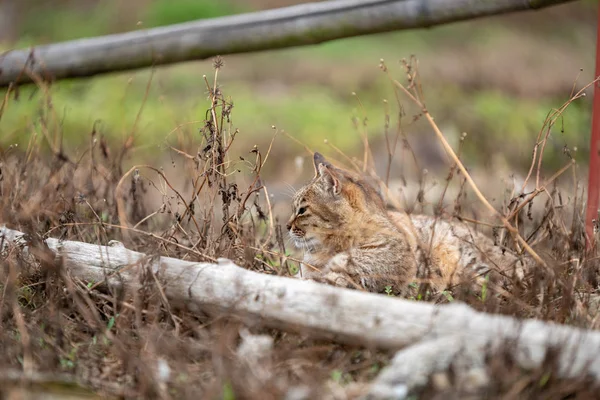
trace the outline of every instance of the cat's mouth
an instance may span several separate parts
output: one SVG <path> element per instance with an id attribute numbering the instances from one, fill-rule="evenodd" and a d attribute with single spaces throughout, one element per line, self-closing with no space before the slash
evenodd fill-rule
<path id="1" fill-rule="evenodd" d="M 310 252 L 314 250 L 320 243 L 318 239 L 314 237 L 309 237 L 303 232 L 295 232 L 291 229 L 289 232 L 290 237 L 297 248 L 305 250 Z"/>

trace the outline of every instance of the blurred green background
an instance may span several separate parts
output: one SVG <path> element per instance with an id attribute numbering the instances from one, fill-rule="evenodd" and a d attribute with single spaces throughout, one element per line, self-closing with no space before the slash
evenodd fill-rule
<path id="1" fill-rule="evenodd" d="M 234 101 L 233 125 L 240 130 L 238 147 L 243 154 L 255 144 L 266 147 L 274 134 L 273 124 L 313 148 L 328 152 L 323 138 L 356 157 L 362 153 L 361 141 L 352 119 L 368 120 L 368 131 L 377 152 L 383 149 L 384 99 L 388 99 L 394 125 L 398 111 L 392 86 L 378 67 L 380 59 L 385 59 L 393 76 L 405 79 L 399 60 L 416 54 L 428 108 L 454 145 L 462 132 L 468 132 L 464 154 L 470 164 L 493 170 L 503 165 L 514 171 L 527 171 L 534 141 L 547 113 L 565 103 L 573 89 L 578 90 L 592 80 L 594 70 L 596 1 L 580 1 L 543 10 L 457 23 L 435 28 L 366 36 L 299 48 L 227 56 L 219 79 L 223 93 Z M 134 128 L 138 133 L 133 158 L 157 160 L 173 157 L 166 146 L 180 140 L 200 141 L 199 131 L 208 105 L 204 74 L 211 80 L 214 73 L 210 59 L 171 66 L 56 83 L 51 89 L 51 112 L 41 90 L 25 86 L 7 103 L 0 121 L 0 145 L 5 149 L 12 144 L 26 145 L 34 133 L 41 136 L 40 118 L 50 119 L 53 133 L 62 136 L 69 151 L 84 151 L 88 146 L 93 125 L 117 149 Z M 2 50 L 176 23 L 295 4 L 302 1 L 248 0 L 5 0 L 1 2 L 0 45 Z M 546 168 L 554 168 L 567 162 L 563 147 L 576 148 L 576 158 L 585 162 L 589 141 L 592 92 L 588 89 L 587 96 L 573 103 L 553 130 L 546 156 Z M 444 156 L 424 121 L 411 122 L 409 102 L 403 100 L 409 115 L 403 119 L 404 128 L 424 165 L 431 168 L 443 164 Z M 276 139 L 273 156 L 284 160 L 304 152 L 303 148 L 282 134 Z"/>

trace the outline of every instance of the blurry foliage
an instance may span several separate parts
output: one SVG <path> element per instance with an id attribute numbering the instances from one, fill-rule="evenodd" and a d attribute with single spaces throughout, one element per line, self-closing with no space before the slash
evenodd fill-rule
<path id="1" fill-rule="evenodd" d="M 550 110 L 560 105 L 561 99 L 557 99 L 553 102 L 548 100 L 541 101 L 523 100 L 517 102 L 510 97 L 499 92 L 480 92 L 475 95 L 472 108 L 475 116 L 475 126 L 479 125 L 479 129 L 471 129 L 467 131 L 479 131 L 487 126 L 491 126 L 495 128 L 494 140 L 483 141 L 479 140 L 479 149 L 485 150 L 479 156 L 499 148 L 510 148 L 514 146 L 513 151 L 522 152 L 525 157 L 529 155 L 537 134 Z M 590 122 L 589 111 L 584 108 L 582 103 L 575 101 L 565 112 L 554 128 L 550 137 L 548 157 L 546 161 L 550 164 L 555 165 L 568 161 L 562 154 L 563 146 L 585 148 L 589 137 Z M 529 135 L 523 135 L 525 131 Z"/>
<path id="2" fill-rule="evenodd" d="M 148 2 L 147 6 L 133 12 L 129 15 L 121 15 L 124 5 L 115 0 L 70 2 L 65 2 L 30 0 L 24 0 L 21 20 L 19 24 L 18 35 L 20 45 L 31 45 L 42 42 L 61 41 L 101 35 L 117 31 L 130 30 L 133 26 L 119 26 L 119 20 L 130 19 L 141 22 L 141 27 L 148 28 L 179 23 L 199 19 L 212 18 L 247 11 L 244 7 L 225 0 L 216 1 L 210 0 L 156 0 Z"/>
<path id="3" fill-rule="evenodd" d="M 339 98 L 327 88 L 305 85 L 293 89 L 293 95 L 283 97 L 262 95 L 240 81 L 228 86 L 231 94 L 243 107 L 236 108 L 235 124 L 241 129 L 240 141 L 254 142 L 261 134 L 268 138 L 272 134 L 271 125 L 276 125 L 309 143 L 321 143 L 326 138 L 334 142 L 341 148 L 348 148 L 358 143 L 359 137 L 354 131 L 351 118 L 356 105 L 347 102 L 354 100 L 349 93 L 346 100 Z M 92 127 L 96 121 L 100 121 L 99 129 L 110 141 L 123 139 L 132 129 L 142 103 L 149 73 L 141 73 L 125 84 L 120 76 L 93 78 L 87 81 L 60 82 L 52 90 L 53 118 L 57 126 L 68 140 L 65 145 L 72 148 L 87 144 Z M 202 81 L 196 76 L 189 76 L 186 93 L 161 94 L 157 85 L 152 85 L 135 129 L 145 137 L 142 150 L 150 148 L 151 153 L 162 143 L 165 136 L 179 125 L 195 121 L 199 122 L 180 128 L 187 131 L 194 131 L 193 136 L 199 140 L 200 136 L 195 133 L 202 124 L 201 119 L 209 102 L 201 89 Z M 37 129 L 38 117 L 45 106 L 43 93 L 32 88 L 22 88 L 19 101 L 11 101 L 2 118 L 0 143 L 26 145 L 32 131 Z M 377 104 L 366 103 L 366 107 L 373 113 L 382 113 Z M 171 80 L 166 76 L 161 83 L 170 87 Z"/>
<path id="4" fill-rule="evenodd" d="M 447 125 L 458 131 L 468 133 L 468 138 L 465 142 L 465 150 L 471 161 L 475 163 L 485 164 L 500 148 L 509 161 L 522 160 L 525 166 L 529 162 L 533 145 L 545 119 L 551 110 L 558 107 L 568 99 L 568 94 L 563 98 L 535 99 L 520 99 L 498 91 L 482 90 L 466 95 L 457 88 L 447 87 L 435 97 L 436 101 L 431 108 L 433 113 Z M 556 167 L 568 161 L 563 152 L 565 145 L 571 149 L 576 147 L 582 151 L 571 154 L 580 161 L 582 156 L 587 156 L 591 115 L 588 105 L 583 99 L 573 102 L 565 111 L 551 131 L 547 150 L 545 154 L 545 161 L 548 166 Z"/>
<path id="5" fill-rule="evenodd" d="M 144 24 L 149 27 L 160 26 L 190 21 L 200 19 L 213 18 L 246 11 L 241 6 L 234 5 L 227 1 L 223 0 L 216 1 L 212 0 L 156 0 L 149 5 L 145 13 Z"/>
<path id="6" fill-rule="evenodd" d="M 145 101 L 145 93 L 150 73 L 141 71 L 128 80 L 121 76 L 98 77 L 83 81 L 60 82 L 52 88 L 52 97 L 54 126 L 62 131 L 67 148 L 86 146 L 94 123 L 98 121 L 97 129 L 111 142 L 121 143 L 133 128 L 139 111 L 143 107 L 135 128 L 144 138 L 137 143 L 140 157 L 147 157 L 164 148 L 166 134 L 184 133 L 190 138 L 201 140 L 197 132 L 208 103 L 207 95 L 202 88 L 201 72 L 178 67 L 178 72 L 163 74 L 157 71 Z M 353 117 L 360 125 L 366 116 L 369 122 L 368 135 L 379 137 L 383 130 L 384 108 L 380 99 L 382 95 L 392 98 L 380 85 L 386 82 L 374 71 L 371 92 L 358 92 L 359 100 L 349 92 L 343 93 L 331 87 L 303 84 L 288 88 L 285 94 L 259 90 L 250 83 L 239 81 L 225 83 L 228 92 L 241 106 L 236 108 L 235 123 L 240 129 L 239 141 L 248 144 L 270 140 L 273 124 L 317 149 L 326 139 L 344 151 L 351 151 L 360 144 L 360 137 L 353 123 Z M 564 99 L 531 100 L 515 98 L 497 91 L 478 91 L 467 96 L 458 89 L 444 86 L 427 91 L 431 111 L 451 130 L 469 133 L 464 149 L 471 162 L 485 164 L 490 160 L 489 155 L 501 150 L 510 162 L 518 161 L 527 166 L 535 138 L 548 112 L 563 103 Z M 0 121 L 0 145 L 26 145 L 34 131 L 40 132 L 38 123 L 44 104 L 44 97 L 40 89 L 22 88 L 18 101 L 10 101 Z M 581 148 L 576 157 L 586 156 L 590 118 L 586 104 L 576 101 L 566 111 L 563 118 L 553 129 L 546 155 L 546 166 L 553 168 L 567 161 L 562 152 L 564 146 Z M 419 131 L 408 127 L 411 141 L 418 140 Z"/>
<path id="7" fill-rule="evenodd" d="M 114 17 L 115 9 L 111 1 L 106 4 L 101 4 L 80 9 L 75 9 L 56 7 L 51 4 L 38 3 L 24 14 L 18 29 L 19 41 L 19 47 L 29 45 L 74 39 L 99 35 L 110 31 L 111 21 Z M 40 18 L 41 14 L 45 18 Z"/>

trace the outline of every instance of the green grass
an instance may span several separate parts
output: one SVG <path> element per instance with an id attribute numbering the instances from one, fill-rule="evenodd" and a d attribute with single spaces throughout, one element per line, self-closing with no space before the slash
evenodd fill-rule
<path id="1" fill-rule="evenodd" d="M 144 20 L 144 25 L 149 26 L 160 26 L 190 21 L 198 19 L 202 19 L 213 18 L 248 11 L 245 7 L 241 7 L 238 5 L 234 5 L 224 0 L 215 1 L 211 0 L 156 0 L 150 4 L 145 14 Z"/>
<path id="2" fill-rule="evenodd" d="M 19 29 L 19 42 L 17 47 L 23 47 L 40 43 L 46 43 L 94 36 L 109 32 L 111 28 L 111 20 L 114 19 L 116 10 L 112 1 L 105 4 L 101 4 L 83 9 L 75 10 L 40 4 L 25 15 Z"/>
<path id="3" fill-rule="evenodd" d="M 55 4 L 34 4 L 25 15 L 20 25 L 18 34 L 20 39 L 17 48 L 40 43 L 62 41 L 101 35 L 119 31 L 136 29 L 136 22 L 141 22 L 141 27 L 148 28 L 184 22 L 199 19 L 211 18 L 249 11 L 246 7 L 235 5 L 225 0 L 216 1 L 210 0 L 157 0 L 150 2 L 146 8 L 141 10 L 134 10 L 124 18 L 122 14 L 127 8 L 117 0 L 106 0 L 102 2 L 75 4 L 60 7 Z M 130 19 L 134 24 L 123 23 Z"/>
<path id="4" fill-rule="evenodd" d="M 130 73 L 131 78 L 117 75 L 59 83 L 52 88 L 52 112 L 48 113 L 41 92 L 30 87 L 21 89 L 19 100 L 10 100 L 0 121 L 0 145 L 18 144 L 24 147 L 34 131 L 41 137 L 41 115 L 47 115 L 47 124 L 54 134 L 62 134 L 68 149 L 75 150 L 88 146 L 93 125 L 97 120 L 99 131 L 116 147 L 135 129 L 139 139 L 136 143 L 141 156 L 150 156 L 164 149 L 165 138 L 181 124 L 180 132 L 190 137 L 200 139 L 198 131 L 209 103 L 202 74 L 211 75 L 210 67 L 205 63 L 203 69 L 178 68 L 156 73 L 147 96 L 145 94 L 150 72 Z M 272 125 L 293 135 L 312 147 L 322 146 L 324 138 L 344 150 L 351 150 L 361 142 L 352 120 L 355 116 L 361 121 L 367 116 L 369 136 L 381 135 L 384 118 L 383 98 L 393 99 L 390 87 L 380 75 L 374 74 L 370 91 L 359 92 L 360 102 L 351 93 L 317 85 L 305 84 L 289 87 L 282 93 L 263 90 L 250 82 L 228 80 L 224 69 L 221 81 L 225 94 L 233 99 L 235 108 L 233 125 L 241 130 L 237 140 L 243 144 L 265 143 L 273 134 Z M 457 87 L 428 88 L 429 107 L 435 117 L 446 126 L 461 132 L 468 131 L 467 156 L 474 162 L 484 162 L 487 155 L 499 148 L 510 149 L 509 156 L 519 153 L 524 158 L 528 157 L 537 134 L 548 112 L 561 104 L 561 100 L 536 101 L 516 98 L 494 91 L 461 92 Z M 575 102 L 564 115 L 564 134 L 562 121 L 554 128 L 548 151 L 548 161 L 557 166 L 565 161 L 562 151 L 563 146 L 586 148 L 588 139 L 589 109 Z"/>
<path id="5" fill-rule="evenodd" d="M 469 133 L 465 148 L 472 162 L 478 163 L 483 162 L 499 149 L 503 149 L 509 158 L 528 160 L 538 134 L 550 112 L 554 109 L 560 107 L 567 98 L 546 99 L 536 100 L 515 98 L 497 91 L 477 91 L 469 95 L 459 94 L 451 98 L 437 97 L 441 100 L 440 108 L 448 110 L 453 104 L 456 111 L 450 118 L 456 130 Z M 563 147 L 586 149 L 589 141 L 590 111 L 583 101 L 575 101 L 567 109 L 552 128 L 545 159 L 546 165 L 556 167 L 568 161 L 563 152 Z M 581 161 L 582 156 L 587 156 L 585 152 L 583 154 L 571 153 Z"/>

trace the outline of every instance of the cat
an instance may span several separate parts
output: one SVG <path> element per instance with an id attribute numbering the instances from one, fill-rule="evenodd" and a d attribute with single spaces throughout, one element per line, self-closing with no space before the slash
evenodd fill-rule
<path id="1" fill-rule="evenodd" d="M 363 178 L 356 173 L 333 166 L 317 151 L 314 155 L 315 176 L 313 180 L 295 193 L 292 204 L 292 214 L 286 226 L 293 244 L 305 252 L 299 274 L 304 278 L 339 286 L 377 292 L 408 293 L 414 282 L 427 282 L 435 291 L 441 291 L 463 282 L 472 282 L 481 286 L 490 272 L 506 281 L 522 281 L 525 267 L 532 262 L 494 245 L 490 238 L 457 221 L 448 221 L 425 215 L 410 215 L 400 211 L 389 211 L 379 192 Z"/>

